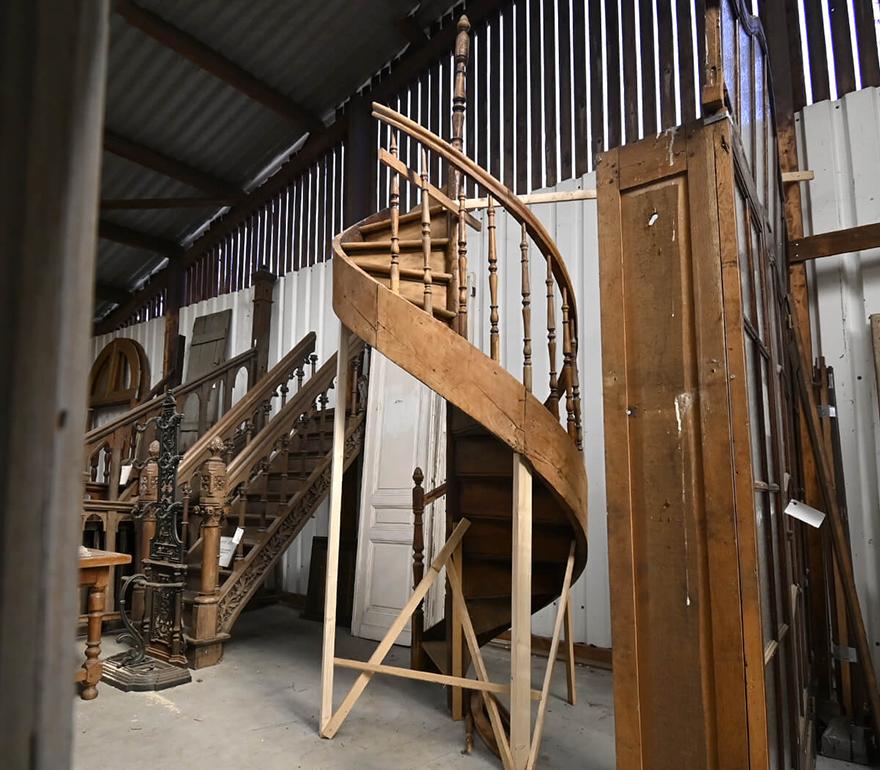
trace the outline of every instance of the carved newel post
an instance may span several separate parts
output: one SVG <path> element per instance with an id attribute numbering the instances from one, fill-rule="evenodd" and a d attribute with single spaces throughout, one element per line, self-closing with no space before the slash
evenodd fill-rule
<path id="1" fill-rule="evenodd" d="M 221 439 L 215 438 L 209 446 L 210 457 L 202 464 L 198 512 L 201 518 L 201 532 L 202 550 L 200 584 L 199 591 L 194 601 L 191 636 L 187 638 L 189 665 L 195 669 L 215 665 L 222 657 L 222 644 L 229 634 L 218 634 L 218 605 L 219 593 L 218 586 L 221 526 L 226 510 L 226 464 L 223 458 L 225 446 Z"/>
<path id="2" fill-rule="evenodd" d="M 158 485 L 159 467 L 158 462 L 160 447 L 159 442 L 155 440 L 150 443 L 148 450 L 148 459 L 139 477 L 138 494 L 139 509 L 143 512 L 140 524 L 140 539 L 138 544 L 135 568 L 135 573 L 142 572 L 144 564 L 150 555 L 150 545 L 155 535 L 156 529 L 156 519 L 154 503 L 158 502 Z M 131 616 L 133 621 L 138 622 L 144 620 L 144 583 L 136 582 L 132 590 L 132 605 Z"/>

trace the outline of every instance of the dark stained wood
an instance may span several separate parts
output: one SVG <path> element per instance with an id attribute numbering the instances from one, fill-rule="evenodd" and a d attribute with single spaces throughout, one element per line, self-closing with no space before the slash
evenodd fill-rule
<path id="1" fill-rule="evenodd" d="M 590 147 L 588 139 L 588 129 L 586 96 L 587 92 L 586 84 L 589 76 L 586 59 L 586 3 L 574 2 L 572 9 L 573 37 L 573 99 L 575 154 L 574 176 L 579 177 L 587 173 L 590 162 Z"/>
<path id="2" fill-rule="evenodd" d="M 558 135 L 556 118 L 557 100 L 560 96 L 556 76 L 556 61 L 562 53 L 557 50 L 554 11 L 557 0 L 542 0 L 543 8 L 539 19 L 543 29 L 542 41 L 543 75 L 543 106 L 544 128 L 543 141 L 532 139 L 532 152 L 540 156 L 540 152 L 536 152 L 543 142 L 544 152 L 545 186 L 554 187 L 558 181 L 557 162 L 557 139 Z"/>
<path id="3" fill-rule="evenodd" d="M 793 264 L 817 258 L 853 252 L 863 251 L 880 247 L 880 223 L 876 223 L 825 233 L 790 241 L 789 246 L 789 263 Z"/>
<path id="4" fill-rule="evenodd" d="M 321 121 L 287 96 L 279 92 L 189 33 L 174 26 L 157 14 L 146 9 L 129 0 L 117 0 L 114 4 L 115 11 L 123 17 L 127 23 L 189 60 L 202 69 L 227 83 L 251 99 L 274 111 L 304 131 L 320 129 L 323 125 Z"/>
<path id="5" fill-rule="evenodd" d="M 625 142 L 631 143 L 637 140 L 639 128 L 638 99 L 639 74 L 637 70 L 636 45 L 636 12 L 635 0 L 631 2 L 623 2 L 621 8 L 621 19 L 623 39 L 623 49 L 625 53 L 623 61 L 624 116 Z M 652 84 L 650 93 L 654 93 Z"/>
<path id="6" fill-rule="evenodd" d="M 828 0 L 828 12 L 830 19 L 832 49 L 838 98 L 856 89 L 855 68 L 850 31 L 849 9 L 847 0 Z M 877 48 L 875 39 L 874 50 Z"/>
<path id="7" fill-rule="evenodd" d="M 476 112 L 468 112 L 468 122 L 476 129 L 476 140 L 477 148 L 476 155 L 472 155 L 480 166 L 488 169 L 493 128 L 488 110 L 491 102 L 491 94 L 492 86 L 490 82 L 488 73 L 489 59 L 489 38 L 486 25 L 474 41 L 475 55 L 476 77 L 472 77 L 470 81 L 471 91 L 474 85 L 478 106 Z M 474 119 L 478 115 L 478 122 Z"/>
<path id="8" fill-rule="evenodd" d="M 706 0 L 695 0 L 695 17 L 697 48 L 697 61 L 696 65 L 699 78 L 700 92 L 706 84 L 706 69 L 707 61 L 706 57 L 707 53 L 706 48 Z"/>
<path id="9" fill-rule="evenodd" d="M 104 149 L 110 153 L 174 179 L 209 194 L 226 197 L 242 195 L 242 190 L 234 185 L 219 179 L 188 164 L 130 139 L 110 130 L 106 130 L 104 136 Z"/>
<path id="10" fill-rule="evenodd" d="M 659 76 L 660 100 L 659 108 L 661 131 L 676 125 L 675 92 L 674 42 L 672 24 L 672 11 L 669 2 L 658 2 L 656 7 L 657 11 L 657 21 Z"/>
<path id="11" fill-rule="evenodd" d="M 859 64 L 861 79 L 862 88 L 880 86 L 880 61 L 878 61 L 878 53 L 876 33 L 876 22 L 869 2 L 857 2 L 854 2 L 854 10 L 857 46 L 859 51 Z"/>
<path id="12" fill-rule="evenodd" d="M 804 0 L 805 22 L 809 55 L 809 67 L 812 89 L 813 102 L 823 101 L 830 98 L 830 89 L 827 62 L 828 53 L 826 47 L 822 10 L 823 0 Z"/>
<path id="13" fill-rule="evenodd" d="M 501 58 L 504 70 L 503 89 L 504 118 L 503 125 L 503 158 L 501 170 L 501 180 L 511 189 L 516 189 L 516 181 L 514 175 L 514 160 L 516 149 L 514 134 L 516 102 L 514 94 L 515 77 L 514 70 L 514 4 L 512 3 L 505 8 L 501 17 L 503 27 L 501 48 L 502 48 Z"/>
<path id="14" fill-rule="evenodd" d="M 136 230 L 104 220 L 99 222 L 98 232 L 99 238 L 115 242 L 136 248 L 154 252 L 171 259 L 177 259 L 183 256 L 185 250 L 179 244 L 173 241 Z"/>
<path id="15" fill-rule="evenodd" d="M 529 182 L 528 147 L 529 104 L 527 88 L 520 87 L 516 89 L 515 107 L 516 137 L 516 183 L 513 189 L 519 194 L 526 194 L 530 188 Z M 528 40 L 526 21 L 528 10 L 528 0 L 516 0 L 515 33 L 516 37 L 515 52 L 515 76 L 518 83 L 523 84 L 529 71 Z"/>
<path id="16" fill-rule="evenodd" d="M 488 105 L 488 120 L 484 121 L 484 129 L 488 134 L 488 168 L 494 177 L 502 179 L 502 141 L 504 130 L 503 118 L 501 106 L 501 94 L 504 81 L 501 75 L 501 56 L 502 50 L 501 27 L 501 18 L 499 14 L 491 19 L 491 25 L 488 30 L 491 34 L 491 39 L 484 33 L 483 40 L 489 43 L 488 62 L 492 77 L 487 76 L 487 82 L 488 92 L 483 100 L 483 104 Z M 505 101 L 505 110 L 509 103 Z"/>
<path id="17" fill-rule="evenodd" d="M 642 102 L 644 135 L 649 136 L 657 133 L 658 124 L 657 117 L 657 106 L 655 84 L 655 74 L 656 70 L 653 25 L 654 5 L 653 0 L 638 0 L 640 18 L 639 45 L 641 53 L 641 70 L 640 74 L 642 85 Z"/>
<path id="18" fill-rule="evenodd" d="M 571 25 L 571 11 L 568 0 L 560 0 L 558 7 L 558 19 L 559 35 L 558 54 L 561 58 L 559 62 L 559 98 L 560 116 L 559 133 L 560 137 L 559 176 L 560 181 L 572 178 L 574 174 L 572 152 L 572 94 Z"/>
<path id="19" fill-rule="evenodd" d="M 693 121 L 696 117 L 695 88 L 695 54 L 691 32 L 692 27 L 691 6 L 690 0 L 676 0 L 676 12 L 678 28 L 679 58 L 681 109 L 681 122 L 687 124 Z"/>
<path id="20" fill-rule="evenodd" d="M 103 301 L 112 302 L 118 305 L 124 304 L 131 296 L 130 292 L 120 287 L 112 286 L 101 282 L 95 284 L 95 296 L 96 300 Z"/>
<path id="21" fill-rule="evenodd" d="M 602 44 L 602 33 L 601 4 L 598 2 L 588 3 L 589 15 L 589 52 L 588 59 L 590 66 L 589 78 L 591 85 L 590 112 L 592 119 L 592 128 L 591 132 L 592 144 L 590 148 L 591 166 L 596 167 L 598 154 L 604 150 L 604 126 L 601 117 L 604 113 L 604 107 L 602 89 L 596 85 L 602 83 L 603 75 L 604 50 Z"/>
<path id="22" fill-rule="evenodd" d="M 605 25 L 606 45 L 608 138 L 608 147 L 614 147 L 620 145 L 622 140 L 621 93 L 620 72 L 621 52 L 619 38 L 618 4 L 614 2 L 605 2 Z M 593 78 L 593 83 L 601 82 Z"/>
<path id="23" fill-rule="evenodd" d="M 543 187 L 543 171 L 545 164 L 544 155 L 541 151 L 543 140 L 542 118 L 544 111 L 544 103 L 542 95 L 543 71 L 543 61 L 541 53 L 541 0 L 529 0 L 528 9 L 529 36 L 528 49 L 530 104 L 528 114 L 530 118 L 530 145 L 532 150 L 531 157 L 530 188 L 534 190 Z"/>

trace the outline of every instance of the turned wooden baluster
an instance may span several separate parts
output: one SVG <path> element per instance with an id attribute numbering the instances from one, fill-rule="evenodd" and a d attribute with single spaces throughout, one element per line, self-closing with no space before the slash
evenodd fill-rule
<path id="1" fill-rule="evenodd" d="M 390 202 L 390 221 L 391 233 L 390 238 L 391 244 L 390 287 L 392 292 L 399 294 L 399 200 L 400 200 L 398 175 L 394 172 L 391 179 Z M 392 133 L 390 145 L 390 154 L 397 159 L 398 151 L 395 137 Z"/>
<path id="2" fill-rule="evenodd" d="M 465 202 L 465 197 L 462 193 L 459 197 L 458 228 L 458 301 L 457 330 L 460 335 L 466 338 L 468 337 L 467 306 L 467 228 Z"/>
<path id="3" fill-rule="evenodd" d="M 529 247 L 526 225 L 522 224 L 520 245 L 521 255 L 522 308 L 523 324 L 523 382 L 528 392 L 532 392 L 532 374 L 531 323 L 531 313 Z"/>
<path id="4" fill-rule="evenodd" d="M 431 266 L 431 232 L 430 199 L 428 192 L 428 159 L 426 150 L 422 148 L 421 159 L 421 173 L 420 177 L 421 183 L 421 227 L 424 273 L 423 277 L 424 291 L 424 311 L 433 315 L 432 279 Z"/>
<path id="5" fill-rule="evenodd" d="M 583 448 L 582 433 L 581 410 L 581 403 L 578 366 L 577 357 L 578 347 L 577 332 L 574 318 L 570 318 L 569 322 L 572 347 L 572 359 L 571 376 L 573 407 L 575 420 L 576 434 L 576 444 L 579 450 Z"/>
<path id="6" fill-rule="evenodd" d="M 574 404 L 572 381 L 572 371 L 575 365 L 573 351 L 569 312 L 567 288 L 562 287 L 562 307 L 564 375 L 563 380 L 566 396 L 567 428 L 569 435 L 577 441 L 577 429 Z"/>
<path id="7" fill-rule="evenodd" d="M 498 300 L 497 256 L 495 208 L 493 199 L 490 195 L 488 199 L 487 216 L 488 242 L 488 263 L 490 298 L 490 354 L 493 361 L 500 361 L 498 322 L 499 324 Z"/>
<path id="8" fill-rule="evenodd" d="M 467 16 L 462 15 L 458 22 L 454 53 L 454 85 L 452 109 L 452 130 L 451 145 L 459 151 L 463 151 L 463 133 L 466 105 L 466 79 L 470 45 L 469 36 L 470 24 Z M 453 200 L 460 195 L 460 173 L 453 167 L 448 180 L 448 191 Z"/>
<path id="9" fill-rule="evenodd" d="M 422 470 L 417 466 L 413 474 L 414 486 L 412 492 L 412 502 L 414 518 L 413 541 L 413 589 L 421 583 L 424 576 L 424 542 L 423 525 L 424 503 L 424 491 L 422 484 L 424 478 Z M 424 669 L 423 648 L 424 616 L 423 601 L 419 603 L 412 616 L 411 631 L 411 669 L 420 670 Z"/>
<path id="10" fill-rule="evenodd" d="M 559 414 L 558 403 L 559 399 L 558 386 L 558 378 L 556 368 L 556 347 L 555 303 L 554 282 L 552 270 L 552 256 L 547 256 L 547 271 L 545 283 L 547 294 L 547 315 L 549 367 L 549 384 L 550 392 L 548 402 L 548 408 L 558 418 Z"/>

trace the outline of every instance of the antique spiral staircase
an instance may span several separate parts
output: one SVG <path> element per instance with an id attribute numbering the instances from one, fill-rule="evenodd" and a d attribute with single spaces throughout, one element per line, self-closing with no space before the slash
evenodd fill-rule
<path id="1" fill-rule="evenodd" d="M 439 394 L 447 402 L 447 534 L 464 520 L 468 527 L 458 547 L 463 596 L 478 645 L 483 645 L 511 627 L 518 600 L 511 587 L 518 577 L 515 507 L 529 497 L 532 520 L 529 597 L 524 606 L 528 616 L 556 600 L 582 571 L 587 557 L 587 483 L 581 447 L 581 424 L 577 350 L 577 311 L 572 282 L 558 248 L 540 221 L 517 196 L 461 152 L 468 26 L 463 19 L 456 47 L 456 77 L 451 145 L 391 108 L 374 103 L 372 115 L 391 129 L 390 152 L 380 148 L 379 157 L 391 173 L 391 206 L 350 227 L 334 239 L 334 309 L 344 327 Z M 521 231 L 521 243 L 511 272 L 521 280 L 521 310 L 524 324 L 522 376 L 517 378 L 500 363 L 498 273 L 509 268 L 497 250 L 496 221 L 502 207 Z M 468 211 L 486 207 L 487 271 L 491 312 L 488 356 L 468 340 L 468 230 L 482 225 Z M 530 253 L 533 246 L 545 260 L 549 396 L 542 402 L 533 392 Z M 412 654 L 415 665 L 444 674 L 468 668 L 468 653 L 457 663 L 452 603 L 447 601 L 447 619 L 424 634 L 423 646 Z M 495 694 L 473 690 L 473 716 L 481 733 L 509 767 L 534 766 L 539 741 L 532 741 L 530 762 L 518 761 L 512 733 L 510 746 L 499 747 L 490 725 Z M 402 134 L 421 148 L 421 171 L 410 169 L 397 157 L 394 133 Z M 416 186 L 420 204 L 404 214 L 399 211 L 399 178 Z M 430 155 L 441 158 L 448 170 L 445 190 L 433 185 L 427 175 Z M 466 180 L 486 198 L 464 198 Z M 557 337 L 562 339 L 562 367 L 556 371 Z M 338 719 L 321 732 L 329 738 L 338 726 Z"/>

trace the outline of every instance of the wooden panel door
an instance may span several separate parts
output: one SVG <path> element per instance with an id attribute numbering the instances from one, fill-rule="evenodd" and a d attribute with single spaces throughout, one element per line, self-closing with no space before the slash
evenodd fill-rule
<path id="1" fill-rule="evenodd" d="M 783 360 L 783 326 L 778 308 L 786 287 L 775 258 L 779 232 L 768 216 L 768 188 L 755 183 L 755 150 L 755 132 L 747 147 L 729 118 L 694 125 L 606 153 L 598 170 L 606 459 L 617 753 L 618 768 L 796 768 L 804 749 L 797 717 L 803 713 L 803 667 L 799 666 L 804 616 L 794 617 L 803 585 L 793 524 L 781 521 L 790 476 Z"/>

